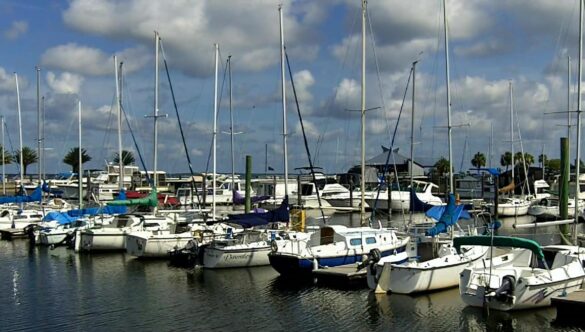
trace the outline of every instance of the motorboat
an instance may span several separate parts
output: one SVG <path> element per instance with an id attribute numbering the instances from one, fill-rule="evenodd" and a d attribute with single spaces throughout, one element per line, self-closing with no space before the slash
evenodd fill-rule
<path id="1" fill-rule="evenodd" d="M 392 255 L 404 252 L 409 241 L 409 237 L 398 237 L 395 230 L 391 229 L 365 227 L 351 228 L 339 225 L 329 225 L 321 227 L 311 235 L 307 240 L 291 239 L 281 247 L 273 247 L 272 252 L 268 255 L 271 266 L 283 276 L 309 275 L 312 270 L 324 267 L 331 267 L 361 262 L 364 256 L 374 249 L 379 249 L 381 257 Z"/>

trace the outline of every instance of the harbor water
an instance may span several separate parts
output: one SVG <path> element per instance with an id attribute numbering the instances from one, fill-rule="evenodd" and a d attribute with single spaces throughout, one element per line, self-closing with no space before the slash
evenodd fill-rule
<path id="1" fill-rule="evenodd" d="M 552 308 L 505 313 L 465 307 L 459 296 L 457 288 L 417 296 L 374 294 L 366 288 L 330 287 L 316 284 L 312 281 L 293 281 L 281 278 L 270 266 L 245 269 L 207 270 L 202 268 L 186 269 L 170 267 L 166 261 L 139 260 L 123 253 L 93 254 L 78 254 L 65 248 L 30 247 L 27 240 L 0 241 L 0 331 L 42 330 L 47 331 L 107 331 L 130 330 L 154 331 L 205 330 L 230 331 L 282 331 L 289 330 L 322 331 L 577 331 L 585 327 L 560 325 L 555 322 L 556 309 Z M 557 228 L 522 231 L 545 244 L 557 241 Z M 342 215 L 333 217 L 330 222 L 350 225 L 359 222 L 359 217 Z M 503 220 L 502 234 L 520 234 L 509 225 L 526 220 Z M 393 216 L 393 220 L 400 220 L 401 216 Z"/>

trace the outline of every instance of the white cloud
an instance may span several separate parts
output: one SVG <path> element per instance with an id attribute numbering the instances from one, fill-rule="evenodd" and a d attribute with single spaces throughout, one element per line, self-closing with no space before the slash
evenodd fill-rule
<path id="1" fill-rule="evenodd" d="M 485 41 L 481 41 L 465 47 L 458 47 L 454 49 L 455 54 L 463 56 L 467 56 L 482 57 L 488 56 L 495 55 L 502 52 L 507 47 L 499 40 L 492 39 Z"/>
<path id="2" fill-rule="evenodd" d="M 13 21 L 9 29 L 4 32 L 4 36 L 5 38 L 10 40 L 14 40 L 18 38 L 27 32 L 28 28 L 28 23 L 25 21 Z"/>
<path id="3" fill-rule="evenodd" d="M 138 43 L 145 46 L 153 46 L 153 31 L 158 30 L 164 44 L 167 55 L 174 66 L 194 75 L 203 76 L 209 75 L 212 61 L 212 44 L 218 43 L 224 56 L 232 53 L 240 63 L 240 70 L 251 71 L 258 71 L 274 65 L 278 63 L 279 35 L 277 5 L 282 1 L 266 0 L 234 1 L 230 2 L 203 0 L 185 0 L 166 2 L 134 0 L 125 1 L 105 0 L 101 1 L 83 0 L 73 0 L 63 15 L 65 23 L 76 30 L 101 36 Z M 287 44 L 293 45 L 291 52 L 297 52 L 313 58 L 319 42 L 315 36 L 316 26 L 327 12 L 322 9 L 326 4 L 318 5 L 309 1 L 294 1 L 284 1 L 284 25 Z M 311 51 L 303 53 L 297 50 L 302 47 Z"/>
<path id="4" fill-rule="evenodd" d="M 0 91 L 3 92 L 14 92 L 15 90 L 15 84 L 14 75 L 8 74 L 4 68 L 0 67 Z"/>
<path id="5" fill-rule="evenodd" d="M 293 76 L 298 99 L 301 103 L 306 104 L 310 103 L 313 99 L 313 95 L 311 94 L 310 89 L 314 84 L 315 80 L 313 76 L 309 70 L 303 70 L 294 74 Z"/>
<path id="6" fill-rule="evenodd" d="M 49 71 L 46 76 L 46 80 L 48 85 L 54 92 L 62 94 L 75 94 L 79 93 L 82 84 L 84 79 L 82 76 L 67 72 L 63 72 L 58 77 L 54 72 Z"/>
<path id="7" fill-rule="evenodd" d="M 41 57 L 41 64 L 48 67 L 86 75 L 112 75 L 114 70 L 113 55 L 109 55 L 98 49 L 90 47 L 78 45 L 74 43 L 60 45 L 46 50 Z M 124 68 L 125 72 L 132 72 L 137 70 L 144 66 L 149 60 L 149 56 L 142 47 L 124 49 L 118 55 L 119 61 L 127 60 Z"/>

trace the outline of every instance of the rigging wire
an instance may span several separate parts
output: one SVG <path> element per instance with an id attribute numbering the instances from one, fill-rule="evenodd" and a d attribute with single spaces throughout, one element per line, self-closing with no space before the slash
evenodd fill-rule
<path id="1" fill-rule="evenodd" d="M 322 208 L 321 199 L 316 179 L 313 163 L 306 135 L 297 94 L 292 73 L 291 66 L 289 60 L 288 54 L 285 46 L 284 51 L 287 65 L 294 97 L 301 128 L 303 136 L 304 144 L 307 155 L 308 160 L 311 174 L 315 188 L 317 198 L 320 212 L 323 219 L 324 223 L 326 223 L 324 212 Z M 296 202 L 300 205 L 302 202 Z M 299 191 L 302 188 L 298 188 Z"/>
<path id="2" fill-rule="evenodd" d="M 171 79 L 167 61 L 164 50 L 162 40 L 160 42 L 160 46 L 166 73 L 173 102 L 173 104 L 177 118 L 179 128 L 184 149 L 187 160 L 191 178 L 192 185 L 195 190 L 195 192 L 197 199 L 197 203 L 201 209 L 201 201 L 199 193 L 195 181 L 193 168 L 191 160 L 186 142 L 184 133 L 178 109 L 174 91 Z"/>

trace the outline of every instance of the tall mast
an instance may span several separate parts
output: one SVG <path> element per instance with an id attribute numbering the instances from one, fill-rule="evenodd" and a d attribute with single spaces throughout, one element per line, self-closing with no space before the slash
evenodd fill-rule
<path id="1" fill-rule="evenodd" d="M 489 154 L 489 164 L 488 162 L 490 168 L 492 167 L 493 143 L 493 122 L 491 122 L 490 125 L 490 137 Z"/>
<path id="2" fill-rule="evenodd" d="M 119 76 L 117 58 L 114 54 L 113 61 L 114 59 L 115 75 L 116 99 L 117 116 L 118 132 L 118 147 L 119 169 L 119 175 L 118 188 L 120 191 L 123 189 L 124 177 L 124 164 L 122 152 L 122 136 L 121 132 L 122 128 L 122 112 L 121 108 L 120 87 L 120 81 Z"/>
<path id="3" fill-rule="evenodd" d="M 45 98 L 43 95 L 41 98 L 41 107 L 42 119 L 41 124 L 42 122 L 41 131 L 41 154 L 38 159 L 42 161 L 42 167 L 41 172 L 43 179 L 45 175 L 45 167 L 44 158 L 45 152 L 44 154 L 45 148 L 44 134 L 45 130 Z"/>
<path id="4" fill-rule="evenodd" d="M 158 155 L 157 157 L 158 133 L 158 125 L 157 125 L 159 114 L 159 102 L 158 98 L 159 90 L 159 45 L 160 38 L 158 33 L 159 32 L 155 31 L 155 71 L 154 110 L 154 146 L 153 159 L 154 157 L 153 166 L 153 179 L 154 187 L 157 188 L 158 186 L 157 167 L 157 163 Z"/>
<path id="5" fill-rule="evenodd" d="M 362 0 L 362 48 L 361 81 L 361 181 L 360 179 L 361 195 L 360 209 L 361 217 L 360 219 L 362 226 L 365 222 L 364 218 L 365 212 L 365 147 L 366 149 L 365 140 L 365 123 L 366 101 L 366 83 L 365 79 L 366 71 L 366 16 L 367 0 Z"/>
<path id="6" fill-rule="evenodd" d="M 284 37 L 283 18 L 282 5 L 279 5 L 278 9 L 279 13 L 280 39 L 281 70 L 281 87 L 282 99 L 283 121 L 283 144 L 284 166 L 285 192 L 285 196 L 288 196 L 289 193 L 288 188 L 288 160 L 287 137 L 287 123 L 286 100 L 286 87 L 285 64 L 285 48 Z"/>
<path id="7" fill-rule="evenodd" d="M 579 206 L 578 202 L 580 191 L 580 151 L 581 125 L 581 97 L 582 63 L 582 47 L 583 25 L 583 0 L 580 0 L 579 40 L 579 48 L 578 71 L 577 78 L 578 82 L 577 95 L 577 137 L 576 166 L 576 170 L 575 203 L 575 213 L 574 211 L 575 220 L 574 239 L 573 243 L 576 244 L 577 242 L 577 224 L 579 213 Z"/>
<path id="8" fill-rule="evenodd" d="M 236 190 L 235 189 L 235 168 L 234 163 L 235 165 L 234 150 L 234 130 L 233 126 L 232 93 L 232 85 L 231 62 L 231 54 L 228 57 L 228 62 L 229 84 L 229 100 L 230 122 L 230 145 L 231 155 L 232 177 L 232 191 Z M 232 201 L 232 208 L 235 208 L 235 203 L 236 202 Z"/>
<path id="9" fill-rule="evenodd" d="M 19 147 L 20 145 L 19 152 L 20 150 L 19 156 L 20 176 L 20 180 L 21 190 L 23 187 L 24 180 L 23 173 L 24 168 L 23 163 L 23 150 L 22 127 L 21 110 L 20 101 L 20 95 L 19 90 L 18 77 L 17 73 L 14 73 L 16 86 L 17 100 L 18 125 L 19 127 Z"/>
<path id="10" fill-rule="evenodd" d="M 81 115 L 82 109 L 81 102 L 79 99 L 78 104 L 78 183 L 79 209 L 82 209 L 83 205 L 83 197 L 82 192 L 83 180 L 82 159 L 81 137 L 82 135 L 81 128 Z"/>
<path id="11" fill-rule="evenodd" d="M 514 189 L 512 193 L 513 196 L 515 193 L 515 170 L 514 149 L 514 129 L 513 131 L 514 126 L 513 105 L 513 90 L 512 81 L 509 81 L 509 89 L 510 111 L 510 136 L 511 148 L 512 170 L 512 181 L 514 184 Z"/>
<path id="12" fill-rule="evenodd" d="M 413 168 L 414 164 L 413 160 L 414 156 L 414 143 L 415 145 L 414 136 L 415 102 L 415 73 L 416 65 L 418 61 L 414 61 L 412 67 L 412 73 L 413 77 L 412 84 L 412 105 L 411 128 L 411 135 L 410 158 L 410 188 L 414 196 L 417 193 L 414 191 L 413 172 Z M 410 209 L 409 218 L 409 224 L 412 225 L 412 209 Z M 410 206 L 413 206 L 414 201 L 412 201 Z"/>
<path id="13" fill-rule="evenodd" d="M 568 69 L 567 72 L 567 137 L 570 137 L 571 119 L 571 107 L 570 103 L 571 87 L 571 58 L 569 55 L 567 58 Z M 570 160 L 570 158 L 568 155 L 568 159 Z"/>
<path id="14" fill-rule="evenodd" d="M 38 177 L 40 186 L 41 182 L 41 171 L 42 167 L 41 152 L 41 118 L 40 95 L 40 67 L 36 66 L 35 69 L 36 73 L 36 77 L 37 109 L 37 154 L 39 158 L 39 162 L 37 165 Z"/>
<path id="15" fill-rule="evenodd" d="M 447 17 L 446 0 L 443 0 L 444 32 L 444 40 L 446 71 L 446 85 L 447 117 L 448 123 L 447 127 L 448 131 L 449 157 L 449 192 L 454 193 L 453 174 L 453 169 L 452 162 L 453 164 L 452 143 L 452 134 L 451 111 L 450 81 L 449 57 L 448 36 L 448 24 Z"/>
<path id="16" fill-rule="evenodd" d="M 214 95 L 214 105 L 213 128 L 213 168 L 212 189 L 212 193 L 213 197 L 212 202 L 212 216 L 215 221 L 216 213 L 216 148 L 217 124 L 218 102 L 218 86 L 219 48 L 219 44 L 214 44 L 215 50 L 215 72 Z"/>
<path id="17" fill-rule="evenodd" d="M 4 128 L 5 127 L 4 120 L 4 116 L 1 116 L 1 122 L 2 130 L 1 128 L 2 140 L 2 183 L 3 195 L 6 195 L 6 184 L 5 165 L 5 159 L 6 161 L 5 155 Z"/>

